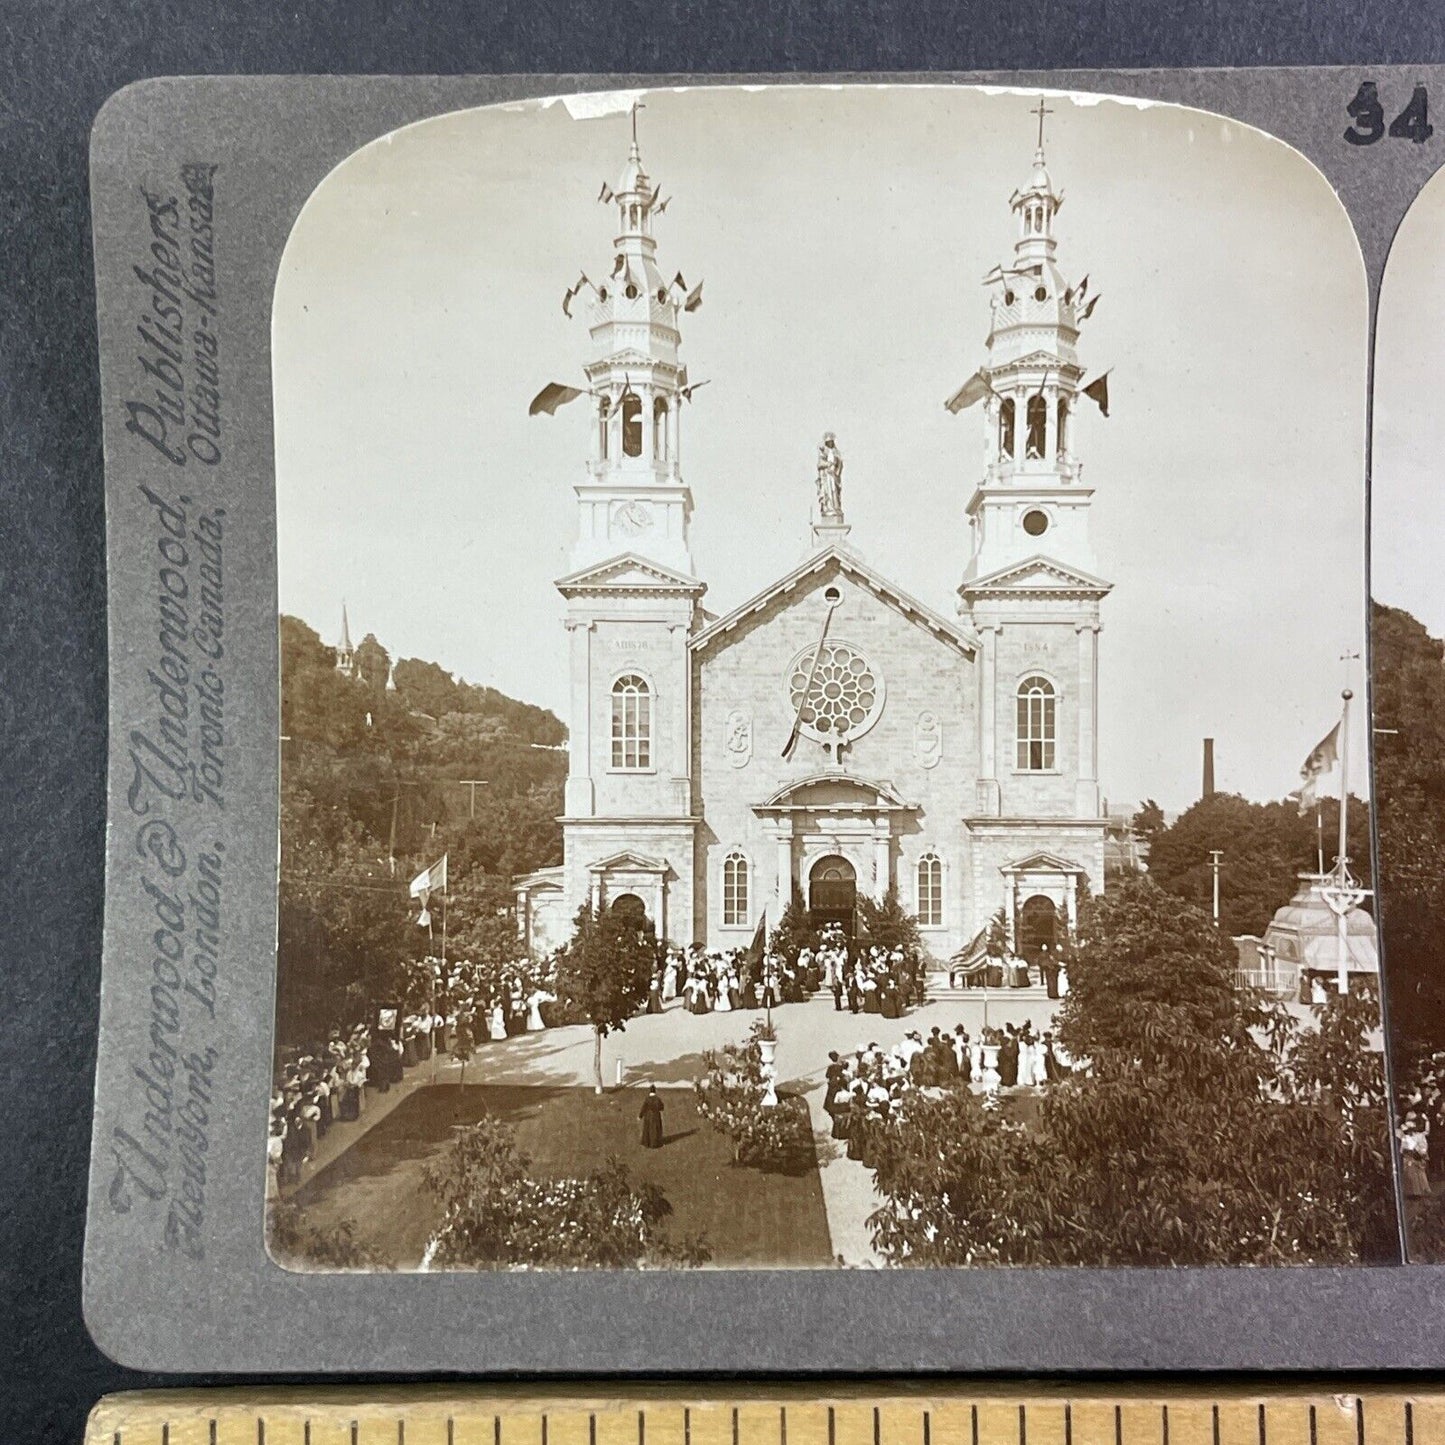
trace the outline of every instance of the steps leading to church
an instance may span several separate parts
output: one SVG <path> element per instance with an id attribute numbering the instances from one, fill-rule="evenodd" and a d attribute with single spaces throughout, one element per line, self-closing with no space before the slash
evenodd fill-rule
<path id="1" fill-rule="evenodd" d="M 925 1003 L 948 1003 L 969 1002 L 981 1005 L 986 996 L 990 1002 L 1009 1001 L 1021 1003 L 1057 1003 L 1061 1000 L 1049 1000 L 1045 985 L 1035 984 L 1020 988 L 998 987 L 986 989 L 954 987 L 947 984 L 930 982 Z M 832 1001 L 831 990 L 820 988 L 810 997 L 814 1001 L 826 1001 L 831 1007 Z"/>

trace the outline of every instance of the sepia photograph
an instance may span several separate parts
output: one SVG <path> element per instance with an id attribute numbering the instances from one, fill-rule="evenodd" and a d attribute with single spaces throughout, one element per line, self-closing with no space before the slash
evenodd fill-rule
<path id="1" fill-rule="evenodd" d="M 1445 283 L 1439 264 L 1445 240 L 1445 183 L 1437 172 L 1417 195 L 1392 243 L 1381 288 L 1376 338 L 1371 503 L 1371 653 L 1374 765 L 1381 899 L 1380 920 L 1407 1260 L 1419 1263 L 1445 1263 L 1445 985 L 1439 967 L 1440 942 L 1445 933 L 1445 583 L 1439 575 L 1437 540 L 1445 529 L 1445 510 L 1436 481 L 1445 433 L 1435 394 L 1445 320 Z"/>
<path id="2" fill-rule="evenodd" d="M 293 1271 L 1385 1264 L 1399 1257 L 1372 871 L 1366 500 L 1367 286 L 1356 235 L 1330 183 L 1295 149 L 1236 120 L 1164 103 L 996 87 L 797 84 L 610 92 L 449 112 L 378 137 L 335 168 L 305 202 L 278 269 L 272 315 L 281 694 L 278 977 L 264 1223 L 270 1256 Z M 1421 1229 L 1445 1236 L 1429 1202 L 1428 1123 L 1445 1104 L 1445 999 L 1427 965 L 1440 868 L 1416 851 L 1445 794 L 1432 745 L 1445 612 L 1418 512 L 1436 423 L 1420 367 L 1377 414 L 1373 653 L 1381 823 L 1385 883 L 1391 1029 L 1413 1049 L 1403 1180 Z M 1433 267 L 1445 188 L 1420 200 L 1392 257 L 1380 320 L 1431 345 L 1445 297 Z M 1400 487 L 1390 532 L 1385 431 Z"/>

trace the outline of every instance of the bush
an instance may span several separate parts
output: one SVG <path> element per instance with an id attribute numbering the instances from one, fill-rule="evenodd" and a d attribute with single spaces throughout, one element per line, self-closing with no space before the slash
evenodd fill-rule
<path id="1" fill-rule="evenodd" d="M 356 1239 L 356 1223 L 348 1217 L 326 1231 L 308 1220 L 299 1206 L 290 1202 L 277 1202 L 271 1206 L 268 1227 L 268 1241 L 271 1255 L 285 1267 L 297 1269 L 372 1270 L 385 1267 L 372 1251 Z"/>
<path id="2" fill-rule="evenodd" d="M 815 1158 L 811 1120 L 805 1099 L 794 1096 L 780 1096 L 777 1104 L 768 1108 L 762 1101 L 768 1086 L 762 1063 L 761 1035 L 765 1025 L 758 1023 L 747 1042 L 704 1053 L 704 1077 L 696 1085 L 699 1112 L 711 1126 L 734 1140 L 734 1163 L 765 1172 L 799 1174 L 814 1168 Z"/>
<path id="3" fill-rule="evenodd" d="M 711 1257 L 704 1240 L 690 1237 L 674 1245 L 661 1227 L 673 1209 L 660 1189 L 651 1183 L 632 1184 L 624 1166 L 616 1160 L 583 1178 L 540 1180 L 529 1177 L 530 1159 L 518 1150 L 512 1129 L 490 1116 L 461 1131 L 439 1164 L 426 1166 L 423 1184 L 443 1205 L 443 1219 L 427 1255 L 434 1268 L 638 1268 L 701 1265 Z"/>

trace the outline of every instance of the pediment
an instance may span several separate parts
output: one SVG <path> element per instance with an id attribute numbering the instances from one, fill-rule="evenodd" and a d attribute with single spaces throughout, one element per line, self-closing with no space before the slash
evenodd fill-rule
<path id="1" fill-rule="evenodd" d="M 1103 596 L 1112 590 L 1112 584 L 1076 568 L 1071 567 L 1040 554 L 966 583 L 959 589 L 963 594 L 974 595 L 984 592 L 1006 592 L 1019 593 Z"/>
<path id="2" fill-rule="evenodd" d="M 622 592 L 676 595 L 680 594 L 699 595 L 705 590 L 705 584 L 697 579 L 636 554 L 627 553 L 558 579 L 555 584 L 565 597 L 596 592 Z"/>
<path id="3" fill-rule="evenodd" d="M 755 806 L 755 811 L 804 809 L 824 811 L 831 809 L 912 810 L 915 805 L 908 804 L 891 783 L 834 772 L 813 774 L 788 783 L 774 793 L 763 803 Z"/>
<path id="4" fill-rule="evenodd" d="M 589 872 L 599 875 L 620 872 L 638 872 L 662 874 L 669 870 L 668 862 L 629 849 L 625 849 L 588 865 Z"/>
<path id="5" fill-rule="evenodd" d="M 1081 865 L 1042 849 L 1030 854 L 1022 859 L 1004 866 L 1001 871 L 1005 874 L 1043 873 L 1072 874 L 1083 875 L 1086 871 Z"/>
<path id="6" fill-rule="evenodd" d="M 802 564 L 738 607 L 711 622 L 692 638 L 690 645 L 695 651 L 703 651 L 718 639 L 750 623 L 778 598 L 796 590 L 802 584 L 814 585 L 832 575 L 841 574 L 865 588 L 883 603 L 970 658 L 976 654 L 978 636 L 970 629 L 942 616 L 884 578 L 851 552 L 838 547 L 828 547 L 810 556 Z"/>

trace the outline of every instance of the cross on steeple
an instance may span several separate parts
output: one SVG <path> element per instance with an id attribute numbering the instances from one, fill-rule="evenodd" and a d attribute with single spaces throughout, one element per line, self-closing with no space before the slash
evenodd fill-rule
<path id="1" fill-rule="evenodd" d="M 1044 123 L 1044 117 L 1054 112 L 1046 107 L 1043 96 L 1040 95 L 1037 110 L 1031 113 L 1037 114 L 1038 118 L 1037 148 L 1041 153 L 1043 149 Z"/>

